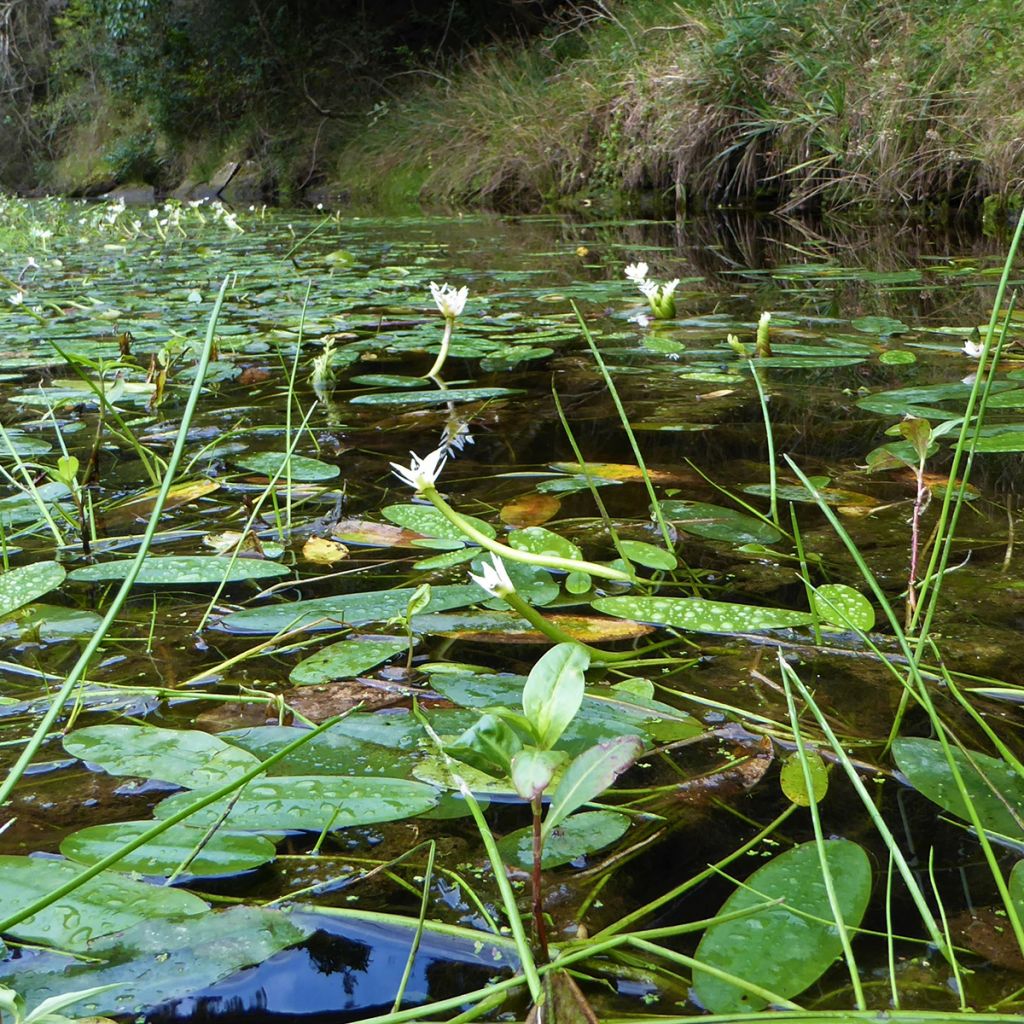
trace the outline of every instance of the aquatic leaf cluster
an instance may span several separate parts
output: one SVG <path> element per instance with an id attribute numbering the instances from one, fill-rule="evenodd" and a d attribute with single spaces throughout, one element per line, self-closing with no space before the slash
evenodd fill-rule
<path id="1" fill-rule="evenodd" d="M 395 1024 L 429 1001 L 439 1018 L 473 1005 L 482 1014 L 560 998 L 609 1020 L 715 1013 L 917 1010 L 997 1012 L 1020 1004 L 1007 963 L 1022 938 L 1020 753 L 1005 712 L 1021 699 L 1015 665 L 1013 506 L 1000 481 L 1012 451 L 1018 317 L 1001 299 L 978 361 L 962 349 L 962 327 L 914 315 L 883 282 L 846 320 L 823 308 L 820 281 L 845 279 L 840 263 L 750 269 L 757 302 L 741 299 L 664 248 L 637 249 L 644 226 L 518 225 L 527 254 L 487 266 L 454 243 L 513 230 L 487 221 L 402 223 L 170 204 L 151 212 L 113 205 L 7 201 L 20 239 L 3 270 L 23 296 L 7 305 L 12 351 L 0 439 L 4 685 L 0 698 L 4 816 L 0 823 L 0 980 L 28 1006 L 92 989 L 82 1012 L 122 1015 L 203 996 L 243 968 L 318 947 L 328 932 L 371 951 L 397 935 L 402 951 L 385 1000 Z M 639 250 L 650 263 L 639 280 L 678 280 L 648 319 L 621 268 Z M 488 970 L 481 988 L 433 989 L 418 972 L 444 961 Z M 978 907 L 1007 923 L 1001 943 L 976 941 Z M 578 233 L 606 240 L 608 256 L 579 255 Z M 980 862 L 967 902 L 951 873 Z"/>

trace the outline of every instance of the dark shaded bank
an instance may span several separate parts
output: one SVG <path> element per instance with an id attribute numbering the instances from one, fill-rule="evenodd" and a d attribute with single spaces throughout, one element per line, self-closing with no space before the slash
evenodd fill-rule
<path id="1" fill-rule="evenodd" d="M 5 148 L 7 183 L 87 193 L 130 182 L 151 185 L 159 195 L 209 180 L 226 167 L 241 165 L 227 198 L 317 201 L 353 197 L 398 205 L 425 199 L 521 210 L 574 204 L 666 210 L 728 205 L 757 206 L 786 211 L 858 207 L 863 214 L 921 205 L 940 213 L 970 204 L 996 218 L 1016 201 L 1024 169 L 1024 72 L 1013 51 L 1024 16 L 1015 0 L 911 0 L 885 4 L 871 0 L 636 0 L 590 4 L 535 2 L 372 5 L 373 16 L 357 4 L 207 4 L 177 0 L 51 0 L 50 42 L 35 49 L 37 85 L 19 110 L 22 149 Z M 95 28 L 102 8 L 106 35 Z"/>

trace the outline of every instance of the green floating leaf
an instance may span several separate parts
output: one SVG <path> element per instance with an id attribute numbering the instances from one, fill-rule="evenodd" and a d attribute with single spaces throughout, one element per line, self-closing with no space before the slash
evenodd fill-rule
<path id="1" fill-rule="evenodd" d="M 866 316 L 851 321 L 851 325 L 859 331 L 884 336 L 905 333 L 911 329 L 902 321 L 887 317 L 873 316 Z"/>
<path id="2" fill-rule="evenodd" d="M 130 927 L 144 920 L 174 915 L 185 916 L 203 915 L 209 910 L 207 904 L 196 896 L 181 890 L 154 886 L 132 880 L 116 872 L 105 871 L 6 932 L 24 942 L 35 942 L 73 951 L 83 951 L 92 940 Z M 0 855 L 0 905 L 5 916 L 17 913 L 81 874 L 84 867 L 67 861 Z"/>
<path id="3" fill-rule="evenodd" d="M 298 685 L 320 684 L 336 680 L 351 679 L 396 655 L 408 649 L 408 641 L 390 638 L 378 640 L 345 640 L 318 651 L 295 667 L 288 676 L 291 682 Z"/>
<path id="4" fill-rule="evenodd" d="M 674 554 L 661 547 L 644 542 L 632 540 L 622 540 L 620 543 L 624 554 L 635 564 L 655 570 L 670 571 L 677 567 L 678 561 Z"/>
<path id="5" fill-rule="evenodd" d="M 145 585 L 166 585 L 179 586 L 212 585 L 276 577 L 289 574 L 289 568 L 267 560 L 212 555 L 208 556 L 149 556 L 144 561 L 135 583 Z M 68 578 L 77 582 L 115 581 L 125 579 L 134 559 L 118 559 L 76 569 L 69 573 Z"/>
<path id="6" fill-rule="evenodd" d="M 79 729 L 64 737 L 63 746 L 70 755 L 101 767 L 112 775 L 157 779 L 190 789 L 223 784 L 239 777 L 259 764 L 256 757 L 210 734 L 196 730 L 175 730 L 146 726 L 114 724 L 101 724 Z"/>
<path id="7" fill-rule="evenodd" d="M 635 596 L 598 598 L 592 604 L 597 610 L 614 616 L 655 623 L 698 632 L 723 633 L 737 633 L 796 627 L 810 624 L 814 620 L 810 613 L 693 598 L 670 598 Z"/>
<path id="8" fill-rule="evenodd" d="M 358 625 L 385 620 L 404 613 L 416 588 L 399 588 L 394 590 L 362 592 L 274 605 L 264 608 L 254 608 L 227 615 L 218 624 L 229 633 L 271 635 L 290 629 L 311 628 L 336 629 L 346 625 Z M 474 584 L 432 586 L 429 604 L 422 614 L 435 613 L 471 605 L 486 599 L 488 594 Z"/>
<path id="9" fill-rule="evenodd" d="M 1024 817 L 1024 779 L 1002 760 L 977 752 L 952 748 L 952 758 L 961 776 L 965 790 L 984 828 L 1019 841 L 1024 837 L 1021 821 Z M 971 819 L 940 741 L 921 738 L 901 738 L 894 741 L 892 749 L 896 764 L 914 788 L 946 810 L 965 820 Z"/>
<path id="10" fill-rule="evenodd" d="M 372 405 L 387 405 L 408 407 L 442 405 L 452 402 L 470 402 L 496 398 L 502 398 L 523 393 L 522 389 L 496 388 L 481 387 L 417 392 L 408 391 L 364 394 L 350 400 L 351 404 Z"/>
<path id="11" fill-rule="evenodd" d="M 571 814 L 580 807 L 597 797 L 612 785 L 619 775 L 629 767 L 643 751 L 645 743 L 637 736 L 625 735 L 592 747 L 575 758 L 565 771 L 554 793 L 544 821 L 542 833 L 545 839 Z"/>
<path id="12" fill-rule="evenodd" d="M 0 965 L 0 982 L 10 984 L 33 1006 L 46 999 L 95 986 L 111 984 L 117 987 L 91 996 L 82 1006 L 88 1013 L 113 1015 L 119 1018 L 144 1013 L 158 1004 L 203 989 L 249 965 L 257 964 L 307 937 L 313 927 L 297 923 L 291 915 L 275 911 L 239 906 L 184 920 L 143 920 L 117 935 L 92 943 L 87 952 L 94 963 L 51 957 L 29 963 L 11 962 Z M 172 889 L 154 889 L 159 893 L 187 895 Z"/>
<path id="13" fill-rule="evenodd" d="M 224 799 L 208 806 L 186 820 L 192 825 L 205 826 L 218 821 L 226 814 L 225 827 L 230 829 L 260 831 L 323 831 L 397 820 L 417 815 L 435 805 L 438 799 L 437 790 L 422 783 L 392 778 L 366 778 L 331 776 L 289 776 L 258 779 L 248 784 L 240 797 Z M 211 789 L 176 794 L 158 804 L 154 812 L 158 818 L 167 818 L 198 798 L 210 794 Z"/>
<path id="14" fill-rule="evenodd" d="M 878 504 L 878 500 L 864 493 L 819 485 L 817 492 L 825 503 L 832 506 L 873 507 Z M 813 493 L 801 485 L 779 485 L 774 489 L 778 499 L 784 501 L 815 504 L 817 500 Z M 771 484 L 755 484 L 742 487 L 744 493 L 766 497 L 770 497 L 772 490 Z"/>
<path id="15" fill-rule="evenodd" d="M 230 460 L 240 468 L 271 478 L 280 472 L 277 483 L 282 485 L 289 479 L 299 482 L 316 482 L 332 479 L 340 475 L 340 468 L 317 459 L 295 455 L 288 456 L 283 452 L 261 452 L 235 457 Z"/>
<path id="16" fill-rule="evenodd" d="M 814 589 L 813 600 L 818 615 L 826 623 L 835 625 L 847 630 L 856 630 L 868 632 L 875 627 L 875 613 L 871 602 L 863 595 L 853 588 L 842 584 L 827 584 Z"/>
<path id="17" fill-rule="evenodd" d="M 571 862 L 610 845 L 622 837 L 629 828 L 629 816 L 602 810 L 575 814 L 567 818 L 549 834 L 542 849 L 541 862 L 545 870 Z M 532 827 L 526 827 L 504 836 L 497 845 L 505 861 L 529 870 L 533 864 L 532 841 Z"/>
<path id="18" fill-rule="evenodd" d="M 431 505 L 399 504 L 385 507 L 381 511 L 383 516 L 391 522 L 427 537 L 459 542 L 463 544 L 471 543 L 464 533 L 445 518 L 438 509 Z M 495 530 L 486 522 L 471 516 L 463 516 L 472 526 L 489 538 L 495 537 Z"/>
<path id="19" fill-rule="evenodd" d="M 41 561 L 0 574 L 0 617 L 6 616 L 25 605 L 56 588 L 64 581 L 66 573 L 61 565 L 53 561 Z"/>
<path id="20" fill-rule="evenodd" d="M 250 834 L 235 834 L 219 830 L 209 837 L 206 829 L 180 824 L 171 827 L 141 847 L 122 857 L 111 870 L 154 876 L 168 876 L 198 849 L 198 854 L 190 860 L 184 876 L 207 877 L 244 872 L 274 860 L 276 852 L 275 844 L 262 836 Z M 86 865 L 95 863 L 117 851 L 154 825 L 154 821 L 126 821 L 116 823 L 91 826 L 67 836 L 61 843 L 60 852 L 69 859 Z"/>
<path id="21" fill-rule="evenodd" d="M 815 982 L 841 954 L 842 947 L 827 894 L 816 842 L 810 842 L 785 851 L 754 873 L 725 901 L 717 916 L 736 913 L 768 900 L 783 900 L 783 905 L 772 906 L 737 919 L 710 924 L 694 955 L 699 962 L 748 981 L 786 999 L 793 997 Z M 845 840 L 829 840 L 824 843 L 825 856 L 844 924 L 849 929 L 859 926 L 869 901 L 872 876 L 870 861 L 861 846 Z M 693 991 L 702 1006 L 715 1015 L 762 1011 L 767 1001 L 711 974 L 695 969 Z"/>
<path id="22" fill-rule="evenodd" d="M 880 354 L 879 361 L 885 365 L 910 365 L 916 363 L 917 359 L 916 355 L 911 351 L 903 349 L 897 349 L 895 350 L 888 350 Z"/>
<path id="23" fill-rule="evenodd" d="M 515 549 L 540 555 L 553 556 L 574 560 L 582 560 L 582 551 L 578 546 L 557 534 L 540 526 L 533 526 L 511 532 L 507 539 L 508 544 Z"/>
<path id="24" fill-rule="evenodd" d="M 725 541 L 736 544 L 756 543 L 773 544 L 782 538 L 782 533 L 773 526 L 753 516 L 709 503 L 673 500 L 659 502 L 664 517 L 686 532 L 705 539 Z"/>
<path id="25" fill-rule="evenodd" d="M 9 621 L 0 623 L 0 632 L 26 638 L 38 639 L 43 644 L 89 635 L 94 632 L 102 620 L 97 613 L 87 610 L 43 603 L 34 603 L 17 611 Z"/>
<path id="26" fill-rule="evenodd" d="M 828 770 L 822 758 L 816 753 L 808 751 L 806 756 L 813 792 L 808 790 L 803 764 L 799 753 L 795 753 L 786 758 L 781 767 L 780 774 L 780 783 L 783 793 L 792 803 L 806 807 L 823 800 L 828 788 Z"/>

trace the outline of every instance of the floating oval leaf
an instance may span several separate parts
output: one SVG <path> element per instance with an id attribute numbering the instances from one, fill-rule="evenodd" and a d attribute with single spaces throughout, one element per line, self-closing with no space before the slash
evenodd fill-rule
<path id="1" fill-rule="evenodd" d="M 409 645 L 407 640 L 388 638 L 377 640 L 345 640 L 319 651 L 303 661 L 291 671 L 289 678 L 291 682 L 299 685 L 320 684 L 339 679 L 351 679 L 399 653 L 408 649 Z"/>
<path id="2" fill-rule="evenodd" d="M 146 558 L 136 580 L 136 584 L 183 586 L 210 585 L 276 577 L 289 574 L 288 568 L 273 562 L 257 559 L 210 555 L 206 556 L 151 556 Z M 78 582 L 115 581 L 125 579 L 134 559 L 118 559 L 72 570 L 68 579 Z"/>
<path id="3" fill-rule="evenodd" d="M 629 828 L 629 816 L 609 811 L 601 810 L 571 815 L 549 833 L 542 849 L 541 862 L 545 870 L 571 862 L 610 845 L 622 837 Z M 532 827 L 526 827 L 504 836 L 497 845 L 505 860 L 528 870 L 533 866 Z"/>
<path id="4" fill-rule="evenodd" d="M 511 532 L 507 539 L 509 545 L 519 550 L 536 554 L 578 560 L 582 558 L 582 553 L 578 546 L 555 533 L 539 526 L 532 526 Z"/>
<path id="5" fill-rule="evenodd" d="M 363 592 L 280 604 L 262 608 L 252 608 L 224 616 L 219 625 L 228 632 L 251 634 L 275 634 L 283 630 L 318 627 L 325 629 L 384 620 L 404 613 L 415 588 L 400 588 L 393 590 Z M 487 593 L 474 584 L 433 586 L 425 614 L 469 606 L 487 598 Z"/>
<path id="6" fill-rule="evenodd" d="M 271 478 L 280 473 L 277 482 L 282 485 L 289 479 L 301 482 L 316 482 L 332 479 L 340 475 L 340 468 L 317 459 L 281 452 L 261 452 L 235 457 L 231 461 L 240 468 Z"/>
<path id="7" fill-rule="evenodd" d="M 64 737 L 63 745 L 69 754 L 101 767 L 112 775 L 158 779 L 190 789 L 222 784 L 238 777 L 259 764 L 256 757 L 210 734 L 196 730 L 173 730 L 147 726 L 102 724 L 77 730 Z"/>
<path id="8" fill-rule="evenodd" d="M 875 613 L 871 602 L 863 595 L 851 587 L 841 584 L 826 584 L 814 589 L 813 599 L 817 613 L 824 622 L 836 625 L 844 629 L 868 632 L 875 626 Z"/>
<path id="9" fill-rule="evenodd" d="M 556 516 L 561 506 L 560 500 L 552 495 L 532 492 L 517 497 L 502 507 L 499 514 L 502 521 L 511 526 L 518 528 L 540 525 Z"/>
<path id="10" fill-rule="evenodd" d="M 995 832 L 1019 839 L 1024 835 L 1024 779 L 1002 760 L 974 751 L 966 752 L 954 747 L 951 751 L 952 758 L 962 778 L 964 787 L 983 826 Z M 940 741 L 915 737 L 896 739 L 892 748 L 896 764 L 914 787 L 929 799 L 964 820 L 971 820 Z"/>
<path id="11" fill-rule="evenodd" d="M 64 581 L 66 573 L 61 565 L 53 561 L 41 561 L 0 574 L 0 617 L 4 617 L 57 587 Z"/>
<path id="12" fill-rule="evenodd" d="M 398 504 L 385 507 L 381 510 L 384 517 L 393 523 L 427 537 L 469 543 L 469 538 L 457 527 L 444 518 L 440 511 L 431 505 Z M 495 537 L 495 530 L 486 522 L 471 516 L 463 516 L 471 525 L 489 538 Z"/>
<path id="13" fill-rule="evenodd" d="M 89 942 L 101 936 L 122 931 L 142 921 L 158 917 L 203 915 L 209 910 L 206 903 L 188 892 L 137 882 L 115 872 L 105 871 L 8 930 L 8 934 L 27 942 L 37 942 L 75 951 L 85 950 Z M 69 861 L 0 855 L 0 905 L 5 916 L 14 914 L 80 875 L 86 869 Z"/>
<path id="14" fill-rule="evenodd" d="M 240 906 L 187 918 L 142 920 L 120 933 L 90 944 L 89 959 L 83 962 L 60 958 L 36 960 L 29 964 L 10 962 L 0 966 L 0 981 L 14 985 L 32 1006 L 44 999 L 98 985 L 117 986 L 88 998 L 88 1013 L 109 1013 L 119 1018 L 144 1012 L 163 1002 L 209 986 L 247 966 L 261 963 L 276 953 L 303 940 L 313 929 L 311 924 L 298 922 L 295 916 L 271 910 Z M 187 895 L 172 889 L 154 889 L 159 893 Z"/>
<path id="15" fill-rule="evenodd" d="M 806 807 L 823 799 L 828 789 L 828 773 L 824 762 L 818 754 L 809 751 L 805 754 L 813 790 L 808 790 L 803 764 L 799 753 L 792 754 L 782 763 L 780 774 L 780 783 L 783 793 L 792 803 Z"/>
<path id="16" fill-rule="evenodd" d="M 810 613 L 693 598 L 672 598 L 623 596 L 597 599 L 591 604 L 598 610 L 616 616 L 661 624 L 698 632 L 725 633 L 753 632 L 806 625 L 813 621 Z"/>
<path id="17" fill-rule="evenodd" d="M 464 402 L 481 401 L 486 399 L 503 398 L 522 393 L 520 389 L 478 387 L 480 388 L 457 388 L 435 391 L 412 392 L 408 391 L 364 394 L 350 400 L 351 404 L 370 405 L 386 405 L 412 407 L 420 406 L 443 405 L 452 402 Z"/>
<path id="18" fill-rule="evenodd" d="M 754 543 L 773 544 L 782 539 L 782 533 L 770 524 L 748 514 L 708 503 L 671 500 L 659 502 L 664 517 L 686 532 L 705 539 L 726 541 L 736 544 Z"/>
<path id="19" fill-rule="evenodd" d="M 644 542 L 632 540 L 622 540 L 620 544 L 623 552 L 630 561 L 638 565 L 655 570 L 668 571 L 675 569 L 679 563 L 676 556 L 665 548 Z"/>
<path id="20" fill-rule="evenodd" d="M 755 872 L 724 903 L 717 916 L 736 913 L 768 900 L 782 900 L 784 905 L 770 906 L 738 919 L 710 924 L 694 955 L 698 961 L 759 986 L 785 999 L 801 993 L 828 969 L 843 950 L 825 887 L 817 845 L 812 841 L 786 851 Z M 867 906 L 871 889 L 871 867 L 866 853 L 856 844 L 843 839 L 824 842 L 825 857 L 844 924 L 848 929 L 858 927 Z M 709 973 L 694 970 L 694 992 L 703 1007 L 712 1013 L 725 1014 L 761 1011 L 767 1001 Z"/>
<path id="21" fill-rule="evenodd" d="M 264 837 L 250 834 L 234 834 L 220 829 L 209 836 L 206 829 L 180 824 L 171 827 L 141 847 L 123 856 L 112 870 L 167 877 L 190 857 L 184 876 L 205 877 L 243 872 L 272 861 L 277 853 L 274 844 Z M 87 827 L 66 837 L 60 845 L 61 853 L 71 860 L 84 864 L 92 864 L 123 848 L 125 844 L 152 827 L 154 821 L 127 821 Z"/>
<path id="22" fill-rule="evenodd" d="M 402 779 L 329 776 L 290 776 L 258 779 L 248 784 L 239 797 L 215 802 L 187 819 L 190 825 L 204 826 L 220 820 L 226 814 L 225 827 L 238 830 L 269 831 L 321 831 L 398 820 L 416 815 L 434 806 L 438 799 L 438 792 L 430 786 Z M 169 817 L 199 797 L 208 795 L 210 789 L 173 795 L 158 804 L 154 813 L 161 818 Z"/>

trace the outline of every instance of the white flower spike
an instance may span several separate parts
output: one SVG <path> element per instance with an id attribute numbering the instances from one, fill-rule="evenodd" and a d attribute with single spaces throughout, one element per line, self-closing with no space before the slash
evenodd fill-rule
<path id="1" fill-rule="evenodd" d="M 635 264 L 629 264 L 624 271 L 626 278 L 639 284 L 646 279 L 649 269 L 647 262 L 640 262 Z"/>
<path id="2" fill-rule="evenodd" d="M 964 354 L 973 359 L 980 359 L 984 348 L 982 343 L 969 340 L 965 342 L 962 350 Z"/>
<path id="3" fill-rule="evenodd" d="M 442 449 L 437 449 L 421 459 L 414 453 L 410 452 L 412 460 L 408 468 L 395 463 L 390 464 L 396 475 L 405 483 L 412 487 L 417 493 L 434 486 L 444 467 L 447 457 L 446 452 Z"/>
<path id="4" fill-rule="evenodd" d="M 453 288 L 447 282 L 440 286 L 431 281 L 430 286 L 431 293 L 438 308 L 447 320 L 453 321 L 463 312 L 468 296 L 468 287 L 464 286 L 460 289 Z"/>
<path id="5" fill-rule="evenodd" d="M 495 597 L 501 598 L 515 592 L 515 588 L 500 557 L 492 553 L 490 564 L 482 563 L 482 575 L 469 574 L 471 579 L 480 587 Z"/>

